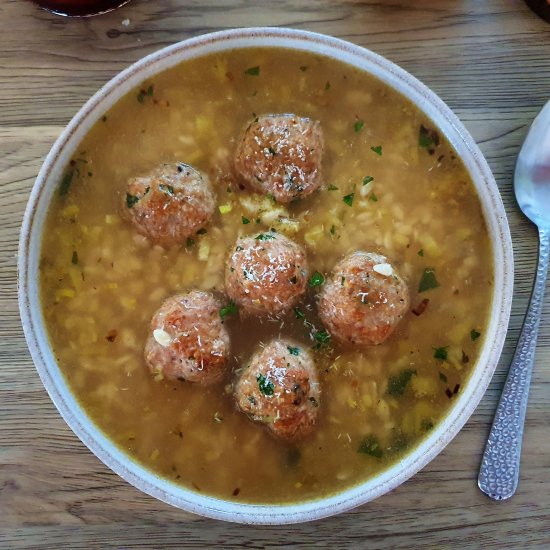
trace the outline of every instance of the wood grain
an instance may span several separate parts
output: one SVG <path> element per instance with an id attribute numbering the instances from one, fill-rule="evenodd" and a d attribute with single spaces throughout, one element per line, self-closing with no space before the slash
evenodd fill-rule
<path id="1" fill-rule="evenodd" d="M 536 232 L 515 206 L 511 183 L 515 157 L 532 118 L 547 99 L 550 86 L 550 27 L 517 0 L 334 1 L 263 0 L 135 0 L 118 11 L 96 18 L 75 21 L 50 15 L 24 0 L 2 0 L 0 7 L 0 310 L 0 547 L 81 548 L 311 547 L 316 546 L 382 548 L 550 548 L 550 346 L 550 295 L 546 299 L 528 413 L 519 491 L 511 500 L 495 504 L 478 491 L 476 481 L 480 457 L 527 304 L 536 261 Z M 86 449 L 63 422 L 43 388 L 30 359 L 20 325 L 16 297 L 16 261 L 18 233 L 26 201 L 42 161 L 57 135 L 86 99 L 118 71 L 149 52 L 194 35 L 225 28 L 257 25 L 291 26 L 335 35 L 372 49 L 412 72 L 443 98 L 458 114 L 480 145 L 494 171 L 505 203 L 514 240 L 516 278 L 511 327 L 499 368 L 480 406 L 457 438 L 429 466 L 394 492 L 347 514 L 311 524 L 287 527 L 241 527 L 191 516 L 145 496 L 113 474 Z"/>

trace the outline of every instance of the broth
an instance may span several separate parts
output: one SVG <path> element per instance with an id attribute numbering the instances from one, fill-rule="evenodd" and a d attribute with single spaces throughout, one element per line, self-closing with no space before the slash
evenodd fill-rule
<path id="1" fill-rule="evenodd" d="M 340 62 L 309 53 L 283 49 L 241 49 L 187 61 L 152 78 L 120 100 L 91 130 L 75 153 L 52 203 L 42 245 L 41 284 L 43 311 L 56 358 L 71 389 L 95 424 L 133 459 L 163 477 L 205 494 L 244 502 L 279 503 L 314 499 L 351 487 L 382 471 L 409 451 L 448 413 L 477 359 L 491 302 L 493 278 L 492 251 L 479 200 L 464 166 L 430 120 L 404 97 L 372 76 Z M 311 327 L 323 328 L 316 312 L 314 288 L 297 307 L 278 321 L 230 316 L 225 321 L 232 339 L 232 365 L 222 383 L 207 387 L 153 377 L 144 364 L 143 351 L 152 315 L 166 297 L 193 288 L 223 291 L 224 265 L 236 237 L 272 228 L 304 245 L 311 270 L 327 274 L 342 256 L 360 249 L 386 255 L 408 284 L 411 307 L 386 343 L 359 351 L 316 341 Z M 244 365 L 259 344 L 281 334 L 313 349 L 321 384 L 319 419 L 314 435 L 295 445 L 281 442 L 237 411 L 231 389 L 236 369 Z M 259 114 L 291 112 L 320 121 L 325 135 L 324 184 L 313 196 L 285 207 L 242 189 L 231 179 L 231 158 L 244 125 Z M 127 180 L 164 162 L 183 161 L 208 174 L 216 190 L 218 207 L 211 223 L 183 247 L 166 250 L 152 244 L 119 216 Z M 290 218 L 291 223 L 279 223 L 280 214 Z"/>

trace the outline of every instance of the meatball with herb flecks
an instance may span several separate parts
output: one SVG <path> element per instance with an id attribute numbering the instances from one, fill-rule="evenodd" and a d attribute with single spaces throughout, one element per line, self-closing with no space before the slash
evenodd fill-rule
<path id="1" fill-rule="evenodd" d="M 319 122 L 292 114 L 263 115 L 251 122 L 245 130 L 237 148 L 235 162 L 235 170 L 238 178 L 250 189 L 267 194 L 271 194 L 279 203 L 286 203 L 306 197 L 321 186 L 321 168 L 324 146 L 323 133 Z"/>
<path id="2" fill-rule="evenodd" d="M 315 365 L 310 353 L 301 345 L 291 340 L 280 339 L 271 341 L 253 355 L 248 366 L 242 371 L 234 387 L 234 394 L 239 409 L 255 421 L 264 424 L 276 437 L 290 441 L 301 439 L 313 432 L 319 410 L 319 383 Z"/>
<path id="3" fill-rule="evenodd" d="M 288 310 L 296 304 L 305 291 L 308 273 L 306 254 L 301 246 L 283 235 L 270 231 L 238 239 L 231 251 L 225 274 L 225 291 L 240 307 L 242 313 L 262 316 L 269 315 L 275 316 Z"/>
<path id="4" fill-rule="evenodd" d="M 230 337 L 220 317 L 220 303 L 211 293 L 195 290 L 168 298 L 155 313 L 151 321 L 150 334 L 145 347 L 145 360 L 152 374 L 168 380 L 178 380 L 201 383 L 205 385 L 218 381 L 224 373 L 230 351 Z"/>
<path id="5" fill-rule="evenodd" d="M 379 345 L 389 337 L 409 307 L 409 298 L 407 286 L 386 257 L 374 253 L 356 252 L 347 256 L 336 264 L 321 291 L 318 298 L 318 311 L 321 319 L 333 338 L 341 343 L 362 346 Z"/>
<path id="6" fill-rule="evenodd" d="M 162 164 L 144 176 L 135 177 L 129 180 L 122 206 L 124 216 L 132 222 L 139 233 L 147 237 L 153 242 L 162 246 L 183 245 L 189 237 L 207 224 L 213 215 L 215 207 L 214 194 L 208 177 L 186 164 L 178 163 Z"/>

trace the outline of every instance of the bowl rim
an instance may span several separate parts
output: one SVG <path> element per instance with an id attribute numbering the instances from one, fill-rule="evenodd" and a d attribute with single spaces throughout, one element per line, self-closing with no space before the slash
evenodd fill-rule
<path id="1" fill-rule="evenodd" d="M 82 442 L 108 467 L 140 490 L 160 500 L 189 512 L 216 519 L 249 524 L 286 524 L 316 520 L 349 510 L 372 500 L 394 489 L 430 462 L 457 434 L 478 405 L 494 373 L 504 342 L 510 314 L 513 288 L 513 258 L 510 230 L 498 188 L 488 165 L 472 137 L 446 104 L 420 81 L 398 66 L 370 50 L 330 36 L 296 29 L 264 27 L 253 27 L 214 32 L 185 40 L 159 50 L 139 60 L 110 80 L 84 104 L 60 135 L 45 159 L 31 192 L 22 223 L 18 257 L 18 288 L 20 315 L 29 350 L 44 386 L 65 421 Z M 429 116 L 457 150 L 475 184 L 492 241 L 495 278 L 490 320 L 480 356 L 463 391 L 447 415 L 427 438 L 398 462 L 373 478 L 337 493 L 302 502 L 285 504 L 245 504 L 208 496 L 176 485 L 152 473 L 116 447 L 88 416 L 72 394 L 57 365 L 46 332 L 38 294 L 38 260 L 44 219 L 60 174 L 81 138 L 112 104 L 148 77 L 188 59 L 226 50 L 264 46 L 304 50 L 338 59 L 374 75 L 404 95 Z"/>

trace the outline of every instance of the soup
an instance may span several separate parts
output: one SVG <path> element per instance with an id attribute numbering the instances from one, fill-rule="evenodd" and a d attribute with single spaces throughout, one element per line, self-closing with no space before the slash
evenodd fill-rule
<path id="1" fill-rule="evenodd" d="M 203 494 L 249 503 L 283 503 L 315 499 L 349 488 L 381 472 L 416 446 L 448 413 L 477 360 L 491 301 L 493 278 L 492 251 L 479 200 L 469 176 L 455 152 L 426 116 L 400 94 L 370 75 L 326 57 L 300 51 L 261 48 L 236 50 L 187 61 L 150 79 L 123 98 L 98 121 L 80 145 L 65 172 L 51 206 L 41 252 L 41 286 L 43 313 L 57 360 L 72 391 L 95 424 L 130 457 L 158 475 Z M 244 127 L 269 113 L 292 113 L 319 122 L 325 136 L 321 187 L 306 198 L 283 205 L 271 195 L 252 192 L 235 180 L 232 161 Z M 358 251 L 386 256 L 407 286 L 410 304 L 392 334 L 378 345 L 358 347 L 341 344 L 324 325 L 318 313 L 319 296 L 336 263 Z M 166 298 L 194 290 L 212 292 L 220 302 L 220 317 L 231 341 L 230 365 L 222 379 L 208 386 L 168 379 L 147 369 L 143 350 L 151 333 L 150 320 Z M 278 338 L 289 339 L 311 356 L 320 387 L 316 423 L 310 435 L 287 442 L 237 410 L 234 384 L 261 345 Z M 213 219 L 180 246 L 162 247 L 139 234 L 124 215 L 128 179 L 148 173 L 161 163 L 185 162 L 208 176 L 216 193 L 216 205 Z M 278 316 L 241 316 L 224 292 L 226 264 L 238 238 L 271 234 L 286 236 L 305 250 L 309 267 L 307 290 L 298 303 Z"/>

